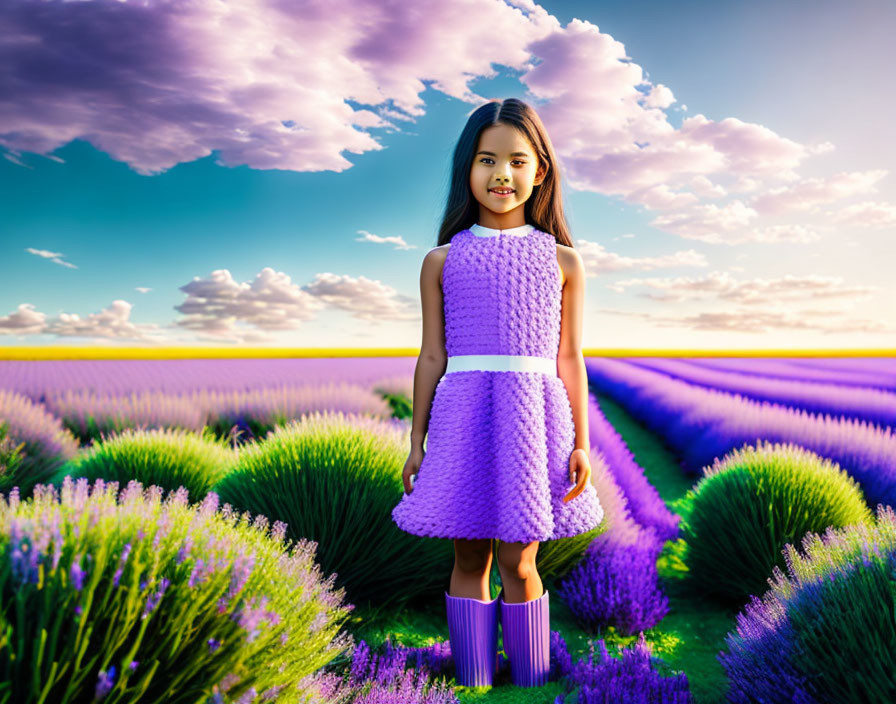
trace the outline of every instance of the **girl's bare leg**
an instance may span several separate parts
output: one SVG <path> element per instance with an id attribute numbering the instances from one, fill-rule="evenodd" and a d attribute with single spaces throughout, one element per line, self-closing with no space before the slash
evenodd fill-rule
<path id="1" fill-rule="evenodd" d="M 450 580 L 449 595 L 455 597 L 471 598 L 487 601 L 491 600 L 489 582 L 492 560 L 492 539 L 469 540 L 465 539 L 455 539 L 455 563 Z"/>
<path id="2" fill-rule="evenodd" d="M 501 577 L 504 593 L 503 598 L 506 603 L 520 603 L 540 598 L 544 592 L 543 585 L 535 565 L 535 560 L 539 544 L 538 540 L 530 543 L 509 543 L 501 542 L 498 548 L 498 567 Z"/>

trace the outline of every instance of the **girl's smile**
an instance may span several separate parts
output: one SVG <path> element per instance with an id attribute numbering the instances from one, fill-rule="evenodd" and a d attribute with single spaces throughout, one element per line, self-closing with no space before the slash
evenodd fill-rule
<path id="1" fill-rule="evenodd" d="M 503 190 L 505 189 L 498 190 L 494 189 L 490 189 L 490 193 L 499 198 L 508 198 L 516 192 L 513 190 Z"/>

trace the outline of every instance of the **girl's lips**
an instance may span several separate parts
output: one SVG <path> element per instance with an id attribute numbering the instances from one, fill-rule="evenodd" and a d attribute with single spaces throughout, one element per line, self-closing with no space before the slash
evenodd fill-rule
<path id="1" fill-rule="evenodd" d="M 513 194 L 515 191 L 512 190 L 504 193 L 490 189 L 489 190 L 490 192 L 500 198 L 503 197 L 507 197 Z"/>

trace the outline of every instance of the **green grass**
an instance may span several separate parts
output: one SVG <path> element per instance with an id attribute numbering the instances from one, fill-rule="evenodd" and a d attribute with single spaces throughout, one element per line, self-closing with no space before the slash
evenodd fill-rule
<path id="1" fill-rule="evenodd" d="M 655 655 L 663 658 L 671 668 L 685 672 L 696 704 L 714 704 L 723 702 L 727 683 L 723 669 L 714 656 L 724 647 L 724 635 L 734 627 L 735 614 L 711 602 L 700 603 L 689 595 L 681 582 L 685 569 L 679 557 L 681 544 L 668 541 L 658 562 L 663 589 L 669 599 L 670 612 L 657 626 L 645 632 L 645 638 L 651 645 Z M 597 399 L 602 411 L 623 438 L 647 477 L 671 510 L 695 481 L 682 474 L 675 457 L 654 435 L 646 431 L 620 406 L 606 396 L 598 394 Z M 448 638 L 444 600 L 438 600 L 424 609 L 410 608 L 399 611 L 366 611 L 357 607 L 348 625 L 357 641 L 365 640 L 372 649 L 381 646 L 388 634 L 390 641 L 420 648 Z M 612 626 L 597 634 L 586 633 L 578 625 L 561 598 L 551 598 L 551 628 L 562 635 L 574 660 L 587 656 L 591 642 L 603 637 L 609 650 L 634 644 L 638 636 L 622 636 Z M 552 702 L 563 687 L 555 682 L 538 689 L 514 687 L 500 678 L 494 688 L 474 690 L 459 686 L 454 689 L 461 703 L 485 701 L 489 704 L 525 702 Z M 497 569 L 493 564 L 492 581 L 492 596 L 497 595 L 499 580 Z M 553 591 L 553 583 L 545 578 L 544 587 Z M 446 589 L 451 575 L 445 574 Z"/>
<path id="2" fill-rule="evenodd" d="M 652 631 L 667 634 L 666 638 L 654 648 L 654 654 L 660 656 L 672 667 L 685 672 L 696 704 L 712 704 L 725 701 L 724 693 L 727 688 L 727 679 L 716 655 L 724 646 L 724 636 L 735 627 L 735 613 L 710 601 L 700 602 L 694 599 L 683 586 L 682 579 L 686 570 L 679 558 L 682 544 L 668 541 L 658 561 L 658 569 L 662 582 L 662 587 L 669 599 L 669 613 Z M 604 394 L 597 394 L 598 403 L 605 416 L 625 441 L 638 464 L 643 467 L 647 478 L 673 512 L 677 502 L 697 480 L 683 474 L 675 457 L 654 434 L 647 431 L 618 404 Z M 672 646 L 664 649 L 663 642 Z"/>

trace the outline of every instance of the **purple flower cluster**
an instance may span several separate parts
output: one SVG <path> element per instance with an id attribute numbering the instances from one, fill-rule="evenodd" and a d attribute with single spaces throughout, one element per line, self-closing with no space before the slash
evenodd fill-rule
<path id="1" fill-rule="evenodd" d="M 324 669 L 310 676 L 302 684 L 320 698 L 313 702 L 350 701 L 354 704 L 458 704 L 459 700 L 444 677 L 454 669 L 447 640 L 420 648 L 392 644 L 387 637 L 381 652 L 374 652 L 364 640 L 356 644 L 352 652 L 351 662 L 344 673 Z"/>
<path id="2" fill-rule="evenodd" d="M 892 507 L 878 506 L 877 522 L 827 530 L 823 536 L 812 532 L 803 538 L 804 555 L 789 543 L 785 548 L 787 575 L 776 567 L 770 590 L 760 598 L 754 595 L 736 619 L 736 629 L 726 637 L 727 650 L 717 655 L 726 672 L 730 686 L 725 698 L 734 704 L 763 701 L 784 701 L 811 704 L 834 702 L 888 700 L 894 686 L 891 648 L 882 645 L 896 638 L 896 626 L 891 618 L 896 608 L 892 589 L 896 566 L 896 515 Z"/>
<path id="3" fill-rule="evenodd" d="M 612 625 L 625 635 L 631 635 L 656 625 L 669 611 L 668 599 L 659 587 L 656 561 L 663 544 L 649 538 L 635 544 L 625 545 L 609 541 L 595 540 L 589 547 L 584 557 L 555 589 L 570 609 L 583 629 L 590 633 L 597 633 L 602 626 Z"/>
<path id="4" fill-rule="evenodd" d="M 175 394 L 185 394 L 203 389 L 222 391 L 236 391 L 277 386 L 303 386 L 311 379 L 335 379 L 371 389 L 382 380 L 388 381 L 399 375 L 412 376 L 415 362 L 414 356 L 391 357 L 267 357 L 162 359 L 0 360 L 0 375 L 4 387 L 17 391 L 36 402 L 67 390 L 93 390 L 101 394 L 122 395 L 134 392 L 157 391 Z"/>
<path id="5" fill-rule="evenodd" d="M 56 417 L 47 411 L 42 404 L 36 403 L 25 396 L 5 388 L 0 388 L 0 420 L 6 424 L 9 442 L 16 445 L 25 443 L 14 471 L 10 474 L 0 474 L 0 490 L 7 491 L 17 485 L 25 496 L 29 496 L 35 484 L 49 480 L 65 462 L 74 458 L 78 452 L 78 442 Z"/>
<path id="6" fill-rule="evenodd" d="M 763 361 L 774 364 L 775 360 L 754 360 L 752 375 L 714 369 L 689 360 L 658 358 L 627 358 L 627 362 L 694 385 L 737 394 L 754 401 L 774 403 L 801 409 L 813 414 L 849 417 L 886 427 L 896 427 L 896 397 L 892 392 L 869 387 L 871 382 L 867 378 L 865 388 L 855 385 L 845 386 L 838 381 L 827 383 L 818 380 L 806 381 L 793 378 L 777 378 L 771 379 L 761 375 Z"/>
<path id="7" fill-rule="evenodd" d="M 623 702 L 627 704 L 652 704 L 659 702 L 666 704 L 691 704 L 693 700 L 686 675 L 682 672 L 664 672 L 669 669 L 660 658 L 653 656 L 642 632 L 636 645 L 620 651 L 621 657 L 615 657 L 609 653 L 603 639 L 598 639 L 599 655 L 596 661 L 594 645 L 591 641 L 589 656 L 558 671 L 565 679 L 567 691 L 578 689 L 576 704 L 602 704 L 606 702 Z M 552 642 L 552 650 L 565 651 L 565 644 L 559 638 L 557 643 Z M 554 704 L 562 704 L 566 696 L 559 694 Z M 564 656 L 563 661 L 569 664 L 569 658 Z"/>
<path id="8" fill-rule="evenodd" d="M 54 630 L 54 621 L 71 621 L 73 613 L 80 632 L 85 618 L 96 640 L 90 647 L 103 647 L 106 636 L 94 625 L 108 622 L 108 629 L 132 629 L 133 653 L 144 649 L 181 626 L 174 614 L 186 614 L 185 603 L 212 603 L 219 593 L 218 610 L 229 618 L 216 620 L 205 617 L 183 625 L 188 640 L 198 627 L 201 649 L 185 650 L 187 660 L 222 656 L 222 640 L 231 644 L 224 654 L 268 658 L 284 675 L 281 683 L 272 680 L 259 696 L 266 702 L 288 682 L 295 683 L 311 664 L 323 665 L 352 644 L 351 638 L 336 633 L 335 618 L 352 607 L 341 605 L 342 592 L 332 592 L 333 579 L 320 580 L 320 566 L 314 563 L 315 544 L 300 540 L 286 553 L 283 549 L 284 524 L 277 522 L 267 541 L 268 519 L 235 513 L 228 503 L 218 512 L 218 496 L 211 492 L 195 507 L 187 506 L 186 491 L 170 492 L 163 503 L 160 487 L 146 489 L 135 480 L 119 493 L 117 483 L 66 477 L 61 488 L 37 483 L 32 499 L 22 503 L 16 488 L 0 498 L 0 513 L 8 539 L 4 546 L 6 561 L 0 561 L 0 580 L 20 594 L 27 618 L 13 632 L 14 640 L 34 641 L 33 624 Z M 61 679 L 48 696 L 54 700 L 82 698 L 79 687 L 91 686 L 94 698 L 101 700 L 124 686 L 138 664 L 137 659 L 105 663 L 90 674 Z M 175 671 L 204 672 L 200 662 L 174 661 L 155 651 L 160 664 L 156 677 L 165 678 Z M 54 638 L 43 657 L 58 658 L 71 650 L 71 644 Z M 306 624 L 313 618 L 320 636 L 311 650 Z M 51 611 L 46 611 L 46 594 L 53 594 Z M 13 641 L 12 648 L 20 652 L 25 647 Z M 205 594 L 189 594 L 191 589 L 204 589 Z M 276 574 L 276 583 L 261 577 Z M 189 686 L 201 685 L 199 674 Z M 112 659 L 121 653 L 103 652 Z M 285 647 L 270 648 L 272 641 Z M 13 699 L 22 693 L 13 688 Z M 244 681 L 240 675 L 231 684 Z"/>
<path id="9" fill-rule="evenodd" d="M 589 356 L 585 362 L 590 384 L 612 397 L 650 430 L 658 435 L 682 458 L 683 468 L 695 475 L 734 448 L 763 439 L 771 442 L 794 443 L 836 462 L 859 482 L 869 504 L 896 505 L 896 434 L 890 429 L 850 418 L 814 415 L 803 410 L 770 403 L 753 401 L 742 396 L 691 384 L 621 360 Z"/>

